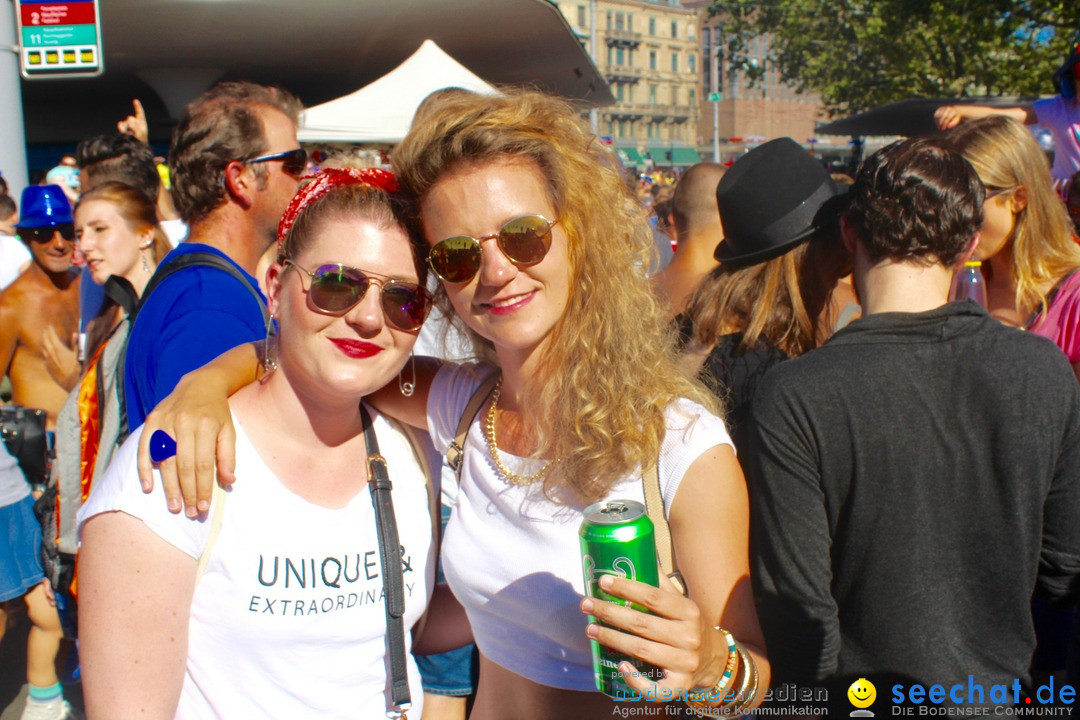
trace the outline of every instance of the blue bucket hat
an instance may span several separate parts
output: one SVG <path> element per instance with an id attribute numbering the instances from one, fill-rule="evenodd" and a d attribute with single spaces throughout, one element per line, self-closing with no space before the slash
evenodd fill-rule
<path id="1" fill-rule="evenodd" d="M 47 185 L 43 186 L 29 186 L 24 189 L 21 196 L 20 211 L 20 217 L 16 227 L 23 228 L 54 227 L 60 225 L 73 223 L 70 204 L 62 189 L 56 185 Z"/>

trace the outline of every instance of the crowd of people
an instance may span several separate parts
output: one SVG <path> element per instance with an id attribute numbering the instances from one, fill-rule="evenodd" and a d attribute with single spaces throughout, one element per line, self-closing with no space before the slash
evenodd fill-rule
<path id="1" fill-rule="evenodd" d="M 1052 169 L 1017 111 L 956 106 L 939 111 L 940 134 L 895 142 L 866 159 L 853 177 L 836 177 L 790 137 L 766 141 L 727 165 L 700 163 L 673 177 L 629 178 L 573 105 L 535 90 L 439 91 L 424 102 L 387 167 L 358 167 L 343 157 L 315 165 L 296 139 L 300 102 L 284 89 L 226 81 L 188 104 L 174 131 L 165 173 L 149 149 L 141 106 L 111 134 L 87 139 L 45 180 L 0 205 L 0 365 L 11 383 L 2 423 L 42 443 L 0 443 L 0 602 L 28 608 L 26 720 L 73 717 L 55 662 L 76 606 L 80 687 L 87 717 L 373 717 L 582 719 L 613 716 L 621 700 L 598 692 L 597 673 L 617 670 L 631 693 L 663 702 L 666 716 L 740 717 L 771 701 L 769 687 L 820 688 L 847 713 L 847 686 L 864 677 L 884 687 L 1018 686 L 1028 698 L 1048 675 L 1076 686 L 1079 644 L 1068 645 L 1080 591 L 1080 241 L 1077 237 L 1080 155 L 1062 146 Z M 672 558 L 656 587 L 611 574 L 596 581 L 607 599 L 589 595 L 577 534 L 589 507 L 616 499 L 642 502 Z M 948 301 L 955 270 L 981 260 L 987 304 Z M 1077 127 L 1080 54 L 1056 72 L 1062 113 Z M 628 658 L 605 671 L 593 657 L 599 646 Z"/>

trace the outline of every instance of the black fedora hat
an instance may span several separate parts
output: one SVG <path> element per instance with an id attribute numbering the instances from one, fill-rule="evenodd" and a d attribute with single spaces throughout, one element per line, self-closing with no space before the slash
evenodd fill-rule
<path id="1" fill-rule="evenodd" d="M 824 166 L 788 136 L 765 142 L 739 158 L 723 175 L 716 192 L 718 207 L 725 237 L 713 252 L 715 259 L 726 265 L 751 265 L 777 257 L 812 235 L 817 228 L 815 219 L 824 204 L 842 192 L 833 181 Z"/>

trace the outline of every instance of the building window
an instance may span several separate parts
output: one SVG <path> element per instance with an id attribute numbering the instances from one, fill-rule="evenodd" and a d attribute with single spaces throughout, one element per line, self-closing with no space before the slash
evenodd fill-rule
<path id="1" fill-rule="evenodd" d="M 679 96 L 678 91 L 678 86 L 672 84 L 671 89 L 671 105 L 676 106 L 679 104 L 678 100 Z"/>
<path id="2" fill-rule="evenodd" d="M 633 32 L 633 13 L 627 13 L 627 21 L 626 28 L 628 32 Z"/>
<path id="3" fill-rule="evenodd" d="M 650 17 L 648 22 L 648 26 L 649 36 L 656 36 L 656 17 Z"/>
<path id="4" fill-rule="evenodd" d="M 696 108 L 697 104 L 696 95 L 696 88 L 689 88 L 688 93 L 689 104 L 691 108 Z"/>
<path id="5" fill-rule="evenodd" d="M 624 28 L 624 13 L 620 12 L 615 12 L 615 31 L 622 31 Z"/>
<path id="6" fill-rule="evenodd" d="M 620 66 L 624 66 L 624 49 L 620 47 L 616 49 L 615 57 L 616 65 Z"/>
<path id="7" fill-rule="evenodd" d="M 588 26 L 587 19 L 587 6 L 583 5 L 578 5 L 577 8 L 578 25 L 580 28 L 584 28 Z"/>
<path id="8" fill-rule="evenodd" d="M 650 70 L 657 70 L 657 51 L 653 50 L 650 50 L 649 55 L 649 66 Z"/>
<path id="9" fill-rule="evenodd" d="M 621 102 L 624 98 L 624 83 L 616 83 L 616 97 L 617 101 Z"/>
<path id="10" fill-rule="evenodd" d="M 688 56 L 688 71 L 692 73 L 696 72 L 696 55 L 691 52 Z"/>
<path id="11" fill-rule="evenodd" d="M 614 48 L 610 46 L 607 49 L 607 64 L 610 68 L 614 63 Z"/>
<path id="12" fill-rule="evenodd" d="M 671 56 L 671 71 L 676 73 L 679 71 L 678 54 L 677 52 L 673 52 Z"/>
<path id="13" fill-rule="evenodd" d="M 610 10 L 606 12 L 606 29 L 610 31 L 612 28 L 612 13 Z"/>
<path id="14" fill-rule="evenodd" d="M 657 85 L 650 85 L 649 92 L 649 101 L 650 105 L 655 106 L 657 103 Z"/>
<path id="15" fill-rule="evenodd" d="M 671 38 L 678 38 L 678 25 L 677 21 L 671 21 Z"/>

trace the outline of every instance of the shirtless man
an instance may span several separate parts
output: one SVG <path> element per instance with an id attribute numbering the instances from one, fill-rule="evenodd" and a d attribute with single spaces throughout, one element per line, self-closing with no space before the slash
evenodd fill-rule
<path id="1" fill-rule="evenodd" d="M 70 204 L 57 186 L 29 186 L 22 193 L 20 220 L 16 227 L 22 240 L 28 246 L 33 260 L 29 268 L 0 294 L 0 374 L 6 374 L 12 379 L 13 403 L 47 411 L 49 429 L 54 429 L 57 414 L 69 394 L 48 371 L 43 346 L 43 334 L 50 328 L 61 338 L 71 338 L 78 328 L 79 310 L 79 274 L 71 264 L 75 243 Z"/>
<path id="2" fill-rule="evenodd" d="M 68 394 L 47 369 L 43 340 L 46 331 L 54 331 L 59 337 L 70 338 L 77 329 L 79 314 L 79 273 L 71 264 L 75 243 L 70 203 L 58 186 L 28 186 L 22 194 L 17 232 L 30 251 L 33 260 L 28 269 L 0 294 L 0 373 L 8 374 L 12 383 L 14 404 L 43 409 L 48 413 L 48 428 L 54 429 L 57 415 Z M 26 561 L 32 565 L 31 581 L 35 584 L 22 595 L 32 624 L 27 644 L 27 676 L 29 691 L 23 718 L 65 720 L 72 715 L 55 670 L 55 661 L 62 636 L 60 621 L 45 582 L 35 582 L 42 576 L 35 546 L 41 542 L 38 534 L 29 545 L 34 554 Z M 43 482 L 45 478 L 26 478 L 33 484 Z M 33 524 L 33 515 L 23 519 L 26 526 Z"/>

